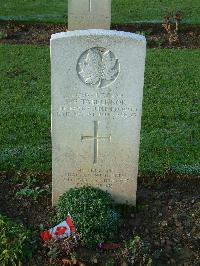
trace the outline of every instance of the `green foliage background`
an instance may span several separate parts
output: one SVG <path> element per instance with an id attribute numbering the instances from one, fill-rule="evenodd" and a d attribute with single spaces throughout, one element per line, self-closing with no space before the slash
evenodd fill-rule
<path id="1" fill-rule="evenodd" d="M 199 14 L 200 4 L 199 0 L 133 0 L 112 0 L 112 22 L 116 24 L 117 23 L 123 24 L 128 23 L 132 23 L 136 21 L 162 21 L 164 16 L 169 12 L 175 12 L 180 10 L 183 14 L 184 22 L 193 23 L 195 24 L 200 22 Z M 5 0 L 0 0 L 0 19 L 6 19 L 23 20 L 43 22 L 67 22 L 67 0 Z"/>

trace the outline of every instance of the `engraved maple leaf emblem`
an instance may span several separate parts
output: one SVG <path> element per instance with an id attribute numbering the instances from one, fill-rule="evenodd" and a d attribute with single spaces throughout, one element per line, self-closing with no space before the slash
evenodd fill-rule
<path id="1" fill-rule="evenodd" d="M 78 63 L 78 69 L 77 69 L 79 76 L 84 83 L 88 85 L 97 85 L 97 87 L 105 87 L 115 80 L 119 73 L 119 63 L 112 52 L 103 48 L 93 48 L 88 50 L 83 54 Z"/>

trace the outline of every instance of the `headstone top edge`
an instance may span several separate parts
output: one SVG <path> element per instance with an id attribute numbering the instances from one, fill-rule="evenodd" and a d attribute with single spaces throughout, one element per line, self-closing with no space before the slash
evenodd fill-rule
<path id="1" fill-rule="evenodd" d="M 120 37 L 134 40 L 138 42 L 142 42 L 142 43 L 146 44 L 146 40 L 145 36 L 133 33 L 121 31 L 111 30 L 95 29 L 92 29 L 88 30 L 78 30 L 63 32 L 58 33 L 54 34 L 51 35 L 51 41 L 54 40 L 58 39 L 74 37 L 87 36 L 99 36 Z"/>

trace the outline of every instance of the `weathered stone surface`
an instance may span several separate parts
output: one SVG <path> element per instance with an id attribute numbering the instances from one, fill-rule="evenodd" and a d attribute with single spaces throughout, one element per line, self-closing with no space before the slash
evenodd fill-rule
<path id="1" fill-rule="evenodd" d="M 87 30 L 55 34 L 51 37 L 52 88 L 52 133 L 53 155 L 53 203 L 56 204 L 58 197 L 70 188 L 88 185 L 98 187 L 111 193 L 117 202 L 135 204 L 136 199 L 138 164 L 143 91 L 146 42 L 144 37 L 136 34 L 103 30 Z"/>
<path id="2" fill-rule="evenodd" d="M 110 29 L 111 19 L 111 0 L 68 0 L 68 28 L 69 30 L 90 29 Z"/>

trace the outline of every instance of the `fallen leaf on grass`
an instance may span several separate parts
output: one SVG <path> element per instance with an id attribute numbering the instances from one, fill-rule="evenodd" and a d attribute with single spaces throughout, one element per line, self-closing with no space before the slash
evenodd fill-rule
<path id="1" fill-rule="evenodd" d="M 105 250 L 112 250 L 120 248 L 122 246 L 120 244 L 112 243 L 104 243 L 100 245 L 100 249 Z"/>
<path id="2" fill-rule="evenodd" d="M 77 260 L 62 259 L 63 266 L 85 266 L 83 263 Z"/>

